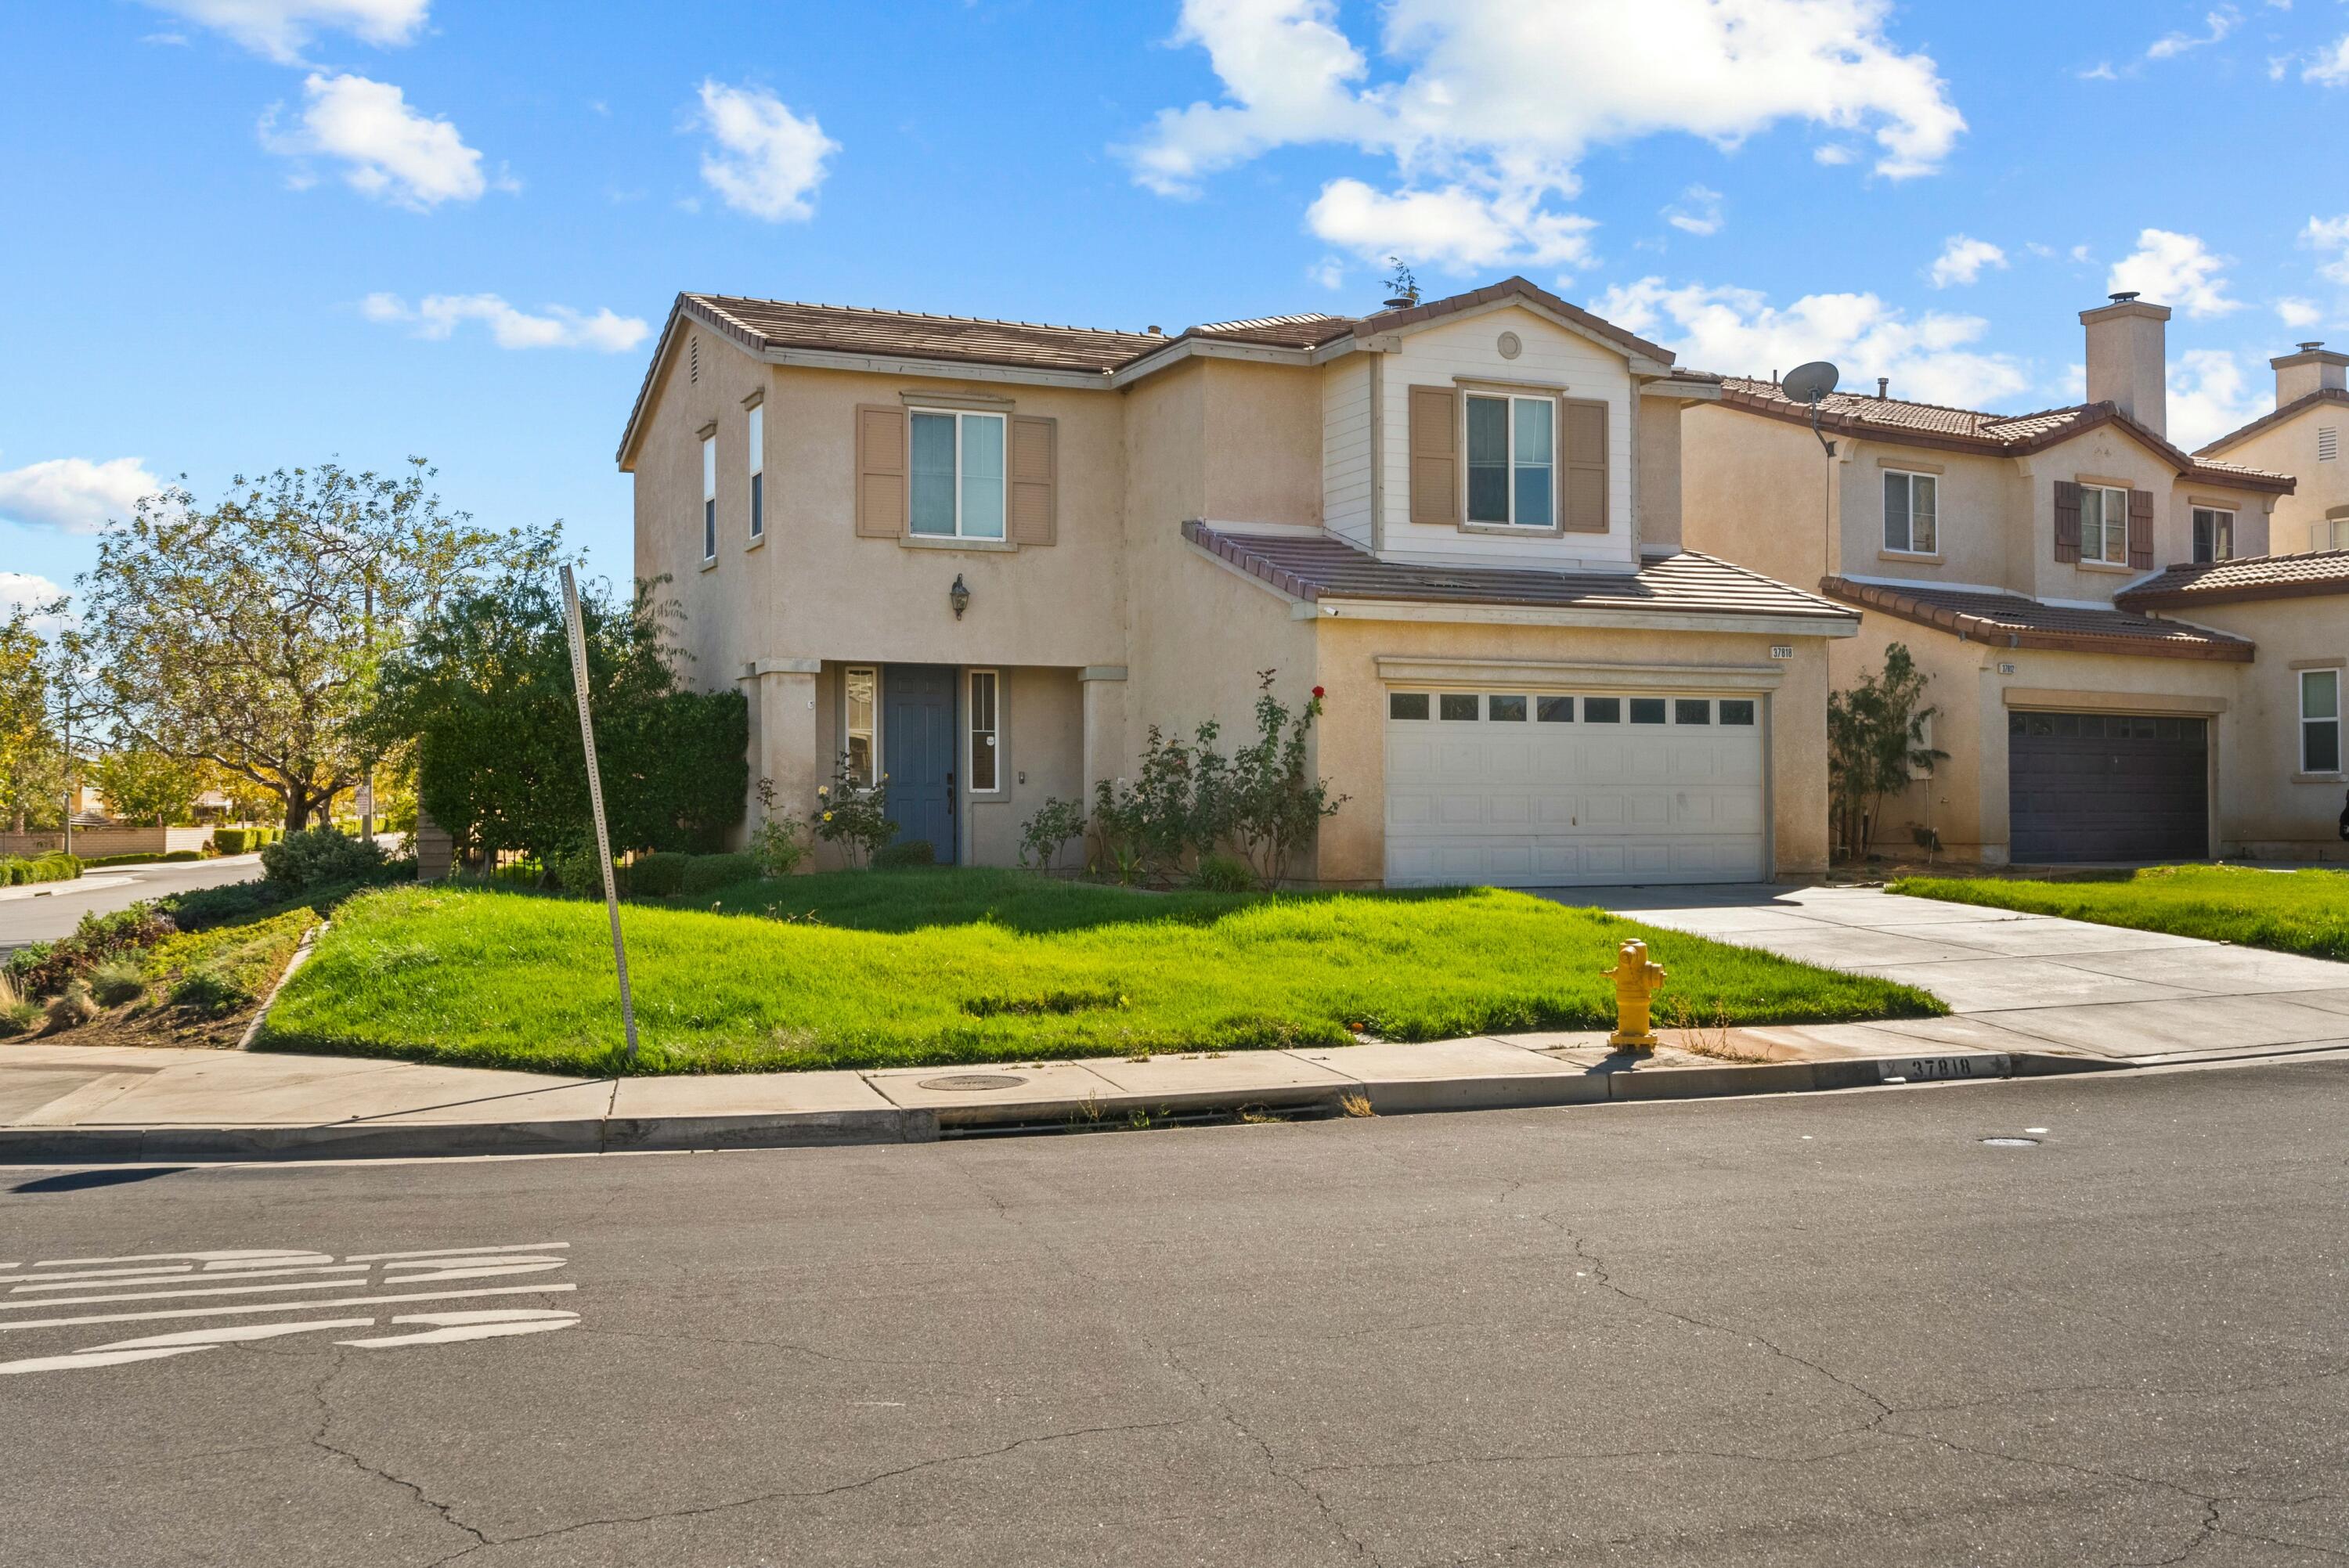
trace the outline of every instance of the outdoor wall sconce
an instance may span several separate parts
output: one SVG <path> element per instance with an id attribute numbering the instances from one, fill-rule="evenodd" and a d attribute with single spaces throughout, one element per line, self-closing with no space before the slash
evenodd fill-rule
<path id="1" fill-rule="evenodd" d="M 970 602 L 971 593 L 959 573 L 949 590 L 949 598 L 955 617 L 958 621 L 962 618 Z"/>

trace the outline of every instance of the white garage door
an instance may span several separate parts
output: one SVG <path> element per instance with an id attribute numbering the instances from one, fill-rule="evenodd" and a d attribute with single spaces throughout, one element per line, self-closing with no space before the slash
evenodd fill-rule
<path id="1" fill-rule="evenodd" d="M 1725 882 L 1764 879 L 1764 768 L 1759 697 L 1737 696 L 1391 690 L 1385 759 L 1387 882 L 1396 886 L 1476 883 L 1507 886 L 1553 886 L 1616 882 Z"/>

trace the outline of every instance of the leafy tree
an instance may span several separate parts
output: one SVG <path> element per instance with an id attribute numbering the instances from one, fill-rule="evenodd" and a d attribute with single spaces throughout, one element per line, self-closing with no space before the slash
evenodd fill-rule
<path id="1" fill-rule="evenodd" d="M 435 470 L 413 459 L 405 476 L 352 473 L 333 463 L 233 480 L 227 497 L 205 510 L 181 486 L 140 500 L 129 521 L 109 523 L 95 568 L 82 577 L 84 630 L 70 635 L 69 654 L 96 675 L 118 743 L 187 759 L 210 759 L 277 798 L 287 828 L 297 831 L 360 775 L 364 758 L 352 723 L 367 705 L 381 660 L 405 627 L 430 614 L 453 593 L 530 541 L 474 527 L 465 513 L 448 513 L 426 487 Z"/>
<path id="2" fill-rule="evenodd" d="M 17 604 L 0 626 L 0 820 L 13 821 L 16 830 L 24 831 L 27 818 L 57 806 L 64 787 L 60 744 L 49 723 L 47 646 L 33 624 L 35 617 L 61 612 L 64 602 L 46 604 Z"/>
<path id="3" fill-rule="evenodd" d="M 1855 861 L 1869 854 L 1885 798 L 1907 789 L 1916 769 L 1928 769 L 1949 755 L 1925 744 L 1926 728 L 1938 708 L 1919 706 L 1930 677 L 1919 670 L 1904 644 L 1889 645 L 1881 676 L 1865 670 L 1856 686 L 1828 695 L 1829 778 L 1832 834 L 1836 845 Z"/>
<path id="4" fill-rule="evenodd" d="M 550 546 L 529 560 L 450 598 L 388 662 L 365 733 L 382 749 L 414 741 L 417 798 L 423 810 L 460 842 L 485 851 L 521 850 L 545 861 L 573 852 L 590 838 L 592 820 L 566 634 Z M 680 688 L 662 612 L 647 583 L 631 601 L 620 601 L 605 585 L 583 585 L 581 607 L 606 815 L 615 851 L 711 850 L 742 814 L 749 784 L 747 702 L 738 691 L 701 694 Z"/>
<path id="5" fill-rule="evenodd" d="M 126 748 L 97 756 L 85 770 L 88 780 L 105 795 L 112 816 L 136 825 L 165 826 L 191 821 L 195 801 L 205 787 L 200 766 L 150 749 Z"/>

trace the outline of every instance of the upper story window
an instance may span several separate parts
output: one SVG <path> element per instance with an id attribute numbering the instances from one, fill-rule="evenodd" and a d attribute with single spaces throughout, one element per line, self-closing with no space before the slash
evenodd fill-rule
<path id="1" fill-rule="evenodd" d="M 1002 540 L 1005 536 L 1006 500 L 1005 470 L 1006 416 L 998 413 L 916 410 L 911 413 L 910 532 L 918 536 Z"/>
<path id="2" fill-rule="evenodd" d="M 1548 397 L 1474 395 L 1465 397 L 1468 521 L 1475 523 L 1547 528 L 1554 526 L 1556 401 Z"/>
<path id="3" fill-rule="evenodd" d="M 2315 548 L 2319 550 L 2339 550 L 2349 549 L 2349 515 L 2330 517 L 2315 524 Z"/>
<path id="4" fill-rule="evenodd" d="M 1930 555 L 1939 553 L 1938 525 L 1938 478 L 1930 474 L 1889 470 L 1884 473 L 1884 549 L 1890 552 Z"/>
<path id="5" fill-rule="evenodd" d="M 2234 555 L 2234 531 L 2235 513 L 2230 510 L 2196 507 L 2192 511 L 2192 560 L 2197 562 L 2208 562 L 2232 559 Z"/>
<path id="6" fill-rule="evenodd" d="M 749 535 L 753 540 L 762 538 L 764 530 L 763 487 L 763 404 L 750 407 L 747 413 L 747 459 L 749 495 Z"/>
<path id="7" fill-rule="evenodd" d="M 2088 485 L 2082 487 L 2081 521 L 2081 560 L 2125 565 L 2128 558 L 2129 491 L 2125 489 Z"/>
<path id="8" fill-rule="evenodd" d="M 2342 725 L 2343 670 L 2335 668 L 2300 671 L 2300 771 L 2313 775 L 2343 772 Z"/>
<path id="9" fill-rule="evenodd" d="M 716 512 L 718 473 L 716 443 L 714 432 L 701 438 L 703 496 L 703 560 L 713 560 L 717 552 Z"/>

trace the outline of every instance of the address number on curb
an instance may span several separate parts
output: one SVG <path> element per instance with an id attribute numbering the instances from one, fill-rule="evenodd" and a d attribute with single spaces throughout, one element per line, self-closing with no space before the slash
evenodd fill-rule
<path id="1" fill-rule="evenodd" d="M 1972 1054 L 1886 1059 L 1878 1061 L 1879 1081 L 1901 1079 L 1911 1082 L 2010 1077 L 2012 1066 L 2007 1055 L 1995 1053 Z"/>

